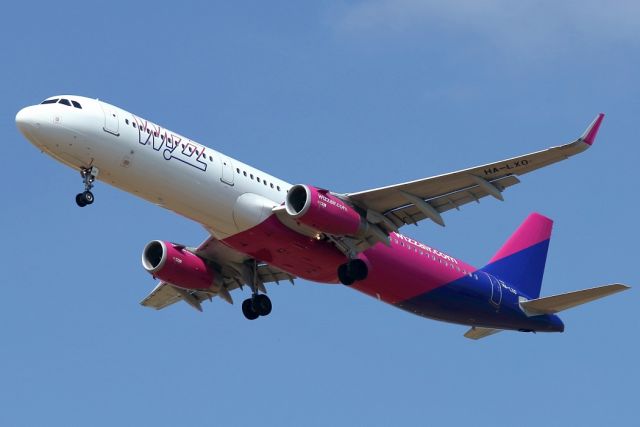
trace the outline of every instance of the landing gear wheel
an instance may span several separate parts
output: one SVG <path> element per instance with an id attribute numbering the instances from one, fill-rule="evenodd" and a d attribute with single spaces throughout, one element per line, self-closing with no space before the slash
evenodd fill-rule
<path id="1" fill-rule="evenodd" d="M 82 193 L 82 196 L 86 205 L 89 205 L 93 203 L 94 201 L 94 196 L 92 192 L 90 191 L 86 191 Z"/>
<path id="2" fill-rule="evenodd" d="M 363 260 L 359 259 L 353 259 L 346 264 L 347 266 L 348 275 L 356 281 L 366 280 L 368 273 L 368 268 L 366 264 Z"/>
<path id="3" fill-rule="evenodd" d="M 263 294 L 257 294 L 253 299 L 253 307 L 254 311 L 258 313 L 261 316 L 266 316 L 270 314 L 272 310 L 272 304 L 269 297 Z"/>
<path id="4" fill-rule="evenodd" d="M 83 193 L 78 193 L 75 198 L 76 204 L 80 207 L 85 207 L 87 204 L 84 199 Z"/>
<path id="5" fill-rule="evenodd" d="M 339 266 L 337 271 L 338 277 L 340 282 L 346 286 L 350 286 L 357 281 L 361 281 L 366 279 L 368 275 L 368 268 L 367 264 L 363 260 L 356 258 L 357 259 L 352 259 L 346 263 Z"/>
<path id="6" fill-rule="evenodd" d="M 84 168 L 80 170 L 81 177 L 82 177 L 84 185 L 84 192 L 76 195 L 76 202 L 78 206 L 83 207 L 92 204 L 94 201 L 94 195 L 90 191 L 93 187 L 99 172 L 98 167 L 93 166 L 89 168 Z"/>
<path id="7" fill-rule="evenodd" d="M 352 285 L 355 281 L 348 273 L 348 271 L 347 264 L 343 264 L 338 267 L 338 276 L 339 280 L 343 285 L 348 286 Z"/>
<path id="8" fill-rule="evenodd" d="M 253 302 L 251 298 L 244 300 L 242 304 L 242 311 L 245 317 L 249 320 L 254 320 L 258 318 L 259 314 L 255 311 L 253 306 Z"/>

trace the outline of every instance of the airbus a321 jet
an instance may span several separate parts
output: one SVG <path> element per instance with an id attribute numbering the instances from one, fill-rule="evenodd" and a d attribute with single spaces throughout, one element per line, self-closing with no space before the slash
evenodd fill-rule
<path id="1" fill-rule="evenodd" d="M 159 283 L 140 304 L 159 310 L 181 300 L 201 311 L 201 303 L 216 296 L 232 304 L 231 291 L 247 286 L 252 295 L 241 303 L 243 314 L 249 320 L 268 315 L 273 308 L 264 284 L 300 278 L 315 282 L 344 285 L 422 317 L 471 326 L 465 337 L 478 339 L 506 329 L 527 332 L 563 332 L 564 324 L 555 313 L 629 288 L 620 283 L 551 296 L 539 297 L 553 221 L 533 212 L 482 269 L 477 267 L 399 233 L 401 226 L 427 220 L 444 227 L 444 213 L 489 196 L 503 201 L 503 191 L 519 182 L 522 175 L 583 152 L 593 144 L 604 115 L 599 114 L 580 138 L 571 143 L 492 163 L 401 184 L 343 194 L 306 184 L 294 185 L 115 106 L 82 96 L 60 95 L 18 111 L 15 122 L 24 136 L 41 151 L 79 172 L 85 188 L 74 199 L 80 208 L 94 203 L 93 186 L 98 179 L 200 223 L 210 235 L 196 247 L 154 239 L 143 248 L 142 265 Z"/>

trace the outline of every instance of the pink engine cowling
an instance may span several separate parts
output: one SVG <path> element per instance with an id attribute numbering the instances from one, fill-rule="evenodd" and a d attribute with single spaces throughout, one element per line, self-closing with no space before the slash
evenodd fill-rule
<path id="1" fill-rule="evenodd" d="M 209 289 L 215 280 L 215 272 L 207 265 L 203 259 L 183 248 L 183 246 L 164 241 L 154 240 L 146 245 L 143 251 L 142 258 L 143 267 L 156 278 L 170 283 L 176 286 L 187 289 Z"/>
<path id="2" fill-rule="evenodd" d="M 286 211 L 293 218 L 300 222 L 321 232 L 333 235 L 344 235 L 351 236 L 358 235 L 366 225 L 357 211 L 340 199 L 332 195 L 328 191 L 305 185 L 295 185 L 289 190 L 285 203 Z"/>

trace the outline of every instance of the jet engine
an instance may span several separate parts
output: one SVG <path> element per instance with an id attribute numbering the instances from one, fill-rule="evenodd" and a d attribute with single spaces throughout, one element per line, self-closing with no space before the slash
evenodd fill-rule
<path id="1" fill-rule="evenodd" d="M 294 185 L 288 192 L 285 203 L 287 214 L 301 223 L 324 233 L 339 236 L 358 236 L 366 232 L 368 224 L 354 208 L 326 190 L 320 189 L 307 185 Z"/>
<path id="2" fill-rule="evenodd" d="M 207 289 L 211 287 L 216 277 L 214 270 L 206 264 L 204 260 L 191 252 L 186 250 L 184 246 L 168 242 L 158 240 L 154 240 L 147 244 L 143 250 L 142 259 L 143 266 L 153 277 L 185 289 Z"/>

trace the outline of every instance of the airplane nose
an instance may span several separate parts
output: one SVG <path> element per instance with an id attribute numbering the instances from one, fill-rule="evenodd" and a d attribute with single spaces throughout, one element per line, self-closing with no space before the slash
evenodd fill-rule
<path id="1" fill-rule="evenodd" d="M 17 114 L 15 118 L 17 127 L 24 133 L 28 131 L 29 127 L 38 126 L 39 124 L 37 116 L 33 106 L 22 108 Z"/>

